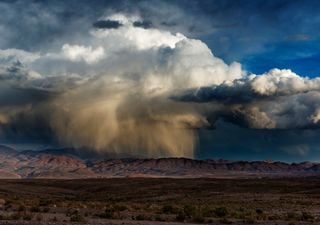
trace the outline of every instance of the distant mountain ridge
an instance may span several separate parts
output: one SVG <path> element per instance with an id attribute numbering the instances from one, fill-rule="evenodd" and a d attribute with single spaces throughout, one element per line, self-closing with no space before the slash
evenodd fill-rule
<path id="1" fill-rule="evenodd" d="M 251 177 L 274 176 L 293 176 L 320 175 L 320 163 L 307 162 L 297 163 L 290 163 L 266 161 L 239 161 L 217 160 L 199 160 L 183 158 L 136 159 L 129 158 L 125 159 L 99 159 L 95 158 L 89 159 L 82 157 L 84 151 L 72 149 L 51 149 L 40 151 L 25 151 L 19 152 L 6 146 L 0 146 L 0 178 L 55 178 L 59 179 L 98 178 L 127 177 L 163 177 L 186 178 L 198 178 L 202 177 L 217 178 L 224 178 L 241 177 L 246 178 Z"/>

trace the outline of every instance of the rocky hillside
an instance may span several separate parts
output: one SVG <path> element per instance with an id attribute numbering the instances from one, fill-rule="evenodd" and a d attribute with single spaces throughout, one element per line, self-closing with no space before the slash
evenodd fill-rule
<path id="1" fill-rule="evenodd" d="M 289 164 L 282 162 L 258 161 L 238 161 L 216 160 L 197 160 L 182 158 L 139 159 L 113 159 L 103 160 L 95 158 L 93 159 L 87 159 L 81 158 L 79 152 L 71 149 L 35 151 L 26 151 L 20 152 L 5 146 L 0 146 L 0 178 L 66 178 L 70 179 L 81 178 L 98 178 L 121 177 L 198 177 L 215 177 L 219 178 L 228 177 L 238 177 L 285 176 L 293 176 L 320 175 L 320 164 L 308 162 L 296 163 Z"/>

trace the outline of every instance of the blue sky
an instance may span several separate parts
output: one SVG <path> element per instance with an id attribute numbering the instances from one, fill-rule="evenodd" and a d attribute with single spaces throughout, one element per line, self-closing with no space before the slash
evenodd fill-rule
<path id="1" fill-rule="evenodd" d="M 212 48 L 214 53 L 228 62 L 236 61 L 240 61 L 248 71 L 255 73 L 262 73 L 272 68 L 289 68 L 302 75 L 313 77 L 318 76 L 320 72 L 317 62 L 319 62 L 319 48 L 320 50 L 319 38 L 320 16 L 318 12 L 320 7 L 320 2 L 311 0 L 303 1 L 296 0 L 292 1 L 272 0 L 274 1 L 237 1 L 237 3 L 230 1 L 220 1 L 222 6 L 221 16 L 215 16 L 216 5 L 213 0 L 211 4 L 206 1 L 204 12 L 210 14 L 212 23 L 218 23 L 215 30 L 211 33 L 201 38 Z"/>

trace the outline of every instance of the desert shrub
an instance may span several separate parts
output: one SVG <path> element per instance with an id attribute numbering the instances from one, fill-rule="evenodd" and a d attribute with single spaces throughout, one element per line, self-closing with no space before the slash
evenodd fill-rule
<path id="1" fill-rule="evenodd" d="M 263 215 L 263 210 L 259 208 L 257 208 L 256 211 L 256 213 L 261 215 L 262 213 Z"/>
<path id="2" fill-rule="evenodd" d="M 291 222 L 287 225 L 297 225 L 293 222 Z"/>
<path id="3" fill-rule="evenodd" d="M 226 218 L 224 218 L 220 220 L 220 223 L 225 224 L 230 224 L 234 223 Z"/>
<path id="4" fill-rule="evenodd" d="M 174 208 L 170 205 L 166 205 L 162 207 L 162 213 L 166 214 L 170 214 L 174 213 Z"/>
<path id="5" fill-rule="evenodd" d="M 218 207 L 214 209 L 214 213 L 216 216 L 221 218 L 222 217 L 226 217 L 228 215 L 228 211 L 226 207 Z"/>
<path id="6" fill-rule="evenodd" d="M 119 212 L 127 210 L 128 208 L 124 205 L 115 205 L 112 207 L 114 211 L 121 211 Z"/>
<path id="7" fill-rule="evenodd" d="M 18 212 L 19 213 L 14 213 L 12 214 L 8 217 L 6 218 L 9 220 L 20 220 L 22 216 L 22 214 Z"/>
<path id="8" fill-rule="evenodd" d="M 300 220 L 301 217 L 298 213 L 294 212 L 288 212 L 287 215 L 287 220 Z"/>
<path id="9" fill-rule="evenodd" d="M 255 224 L 255 220 L 251 218 L 246 218 L 248 219 L 244 219 L 243 222 L 245 224 Z"/>
<path id="10" fill-rule="evenodd" d="M 154 220 L 157 221 L 162 221 L 160 222 L 165 221 L 158 213 L 156 216 L 155 214 Z"/>
<path id="11" fill-rule="evenodd" d="M 200 209 L 197 209 L 201 211 L 202 216 L 207 217 L 211 217 L 215 216 L 214 211 L 213 209 L 206 205 L 202 206 L 201 205 Z"/>
<path id="12" fill-rule="evenodd" d="M 280 215 L 274 214 L 275 215 L 270 215 L 266 218 L 269 220 L 280 220 L 281 218 L 281 216 Z"/>
<path id="13" fill-rule="evenodd" d="M 69 209 L 68 209 L 65 214 L 66 217 L 70 217 L 72 214 L 71 210 Z"/>
<path id="14" fill-rule="evenodd" d="M 305 221 L 313 220 L 314 218 L 315 217 L 311 214 L 307 212 L 303 211 L 301 215 L 301 219 Z"/>
<path id="15" fill-rule="evenodd" d="M 41 214 L 37 214 L 36 219 L 38 221 L 42 221 L 43 220 L 43 216 Z"/>
<path id="16" fill-rule="evenodd" d="M 108 208 L 103 212 L 105 213 L 103 213 L 95 215 L 101 218 L 108 219 L 113 219 L 114 217 L 114 212 L 113 208 Z"/>
<path id="17" fill-rule="evenodd" d="M 6 205 L 4 206 L 8 205 L 12 204 L 12 201 L 10 200 L 6 200 L 8 201 L 5 201 L 4 205 Z"/>
<path id="18" fill-rule="evenodd" d="M 27 210 L 25 209 L 27 208 L 23 205 L 19 205 L 18 210 L 20 212 Z"/>
<path id="19" fill-rule="evenodd" d="M 115 207 L 118 209 L 116 210 L 114 206 L 110 206 L 112 207 L 107 207 L 104 212 L 99 214 L 95 214 L 94 216 L 105 219 L 121 219 L 121 216 L 120 211 L 123 211 L 128 208 L 120 207 Z"/>
<path id="20" fill-rule="evenodd" d="M 42 199 L 39 201 L 39 206 L 43 206 L 41 207 L 45 206 L 48 206 L 54 202 L 52 200 Z"/>
<path id="21" fill-rule="evenodd" d="M 195 214 L 196 216 L 196 207 L 190 205 L 186 205 L 185 207 L 184 205 L 183 211 L 184 213 L 186 218 L 192 218 Z"/>
<path id="22" fill-rule="evenodd" d="M 176 216 L 176 220 L 180 222 L 181 222 L 185 221 L 186 217 L 185 213 L 181 211 L 182 212 L 179 212 Z"/>
<path id="23" fill-rule="evenodd" d="M 8 210 L 8 209 L 12 208 L 12 205 L 9 200 L 8 202 L 6 202 L 4 206 L 4 210 Z"/>
<path id="24" fill-rule="evenodd" d="M 32 220 L 33 218 L 33 214 L 29 213 L 25 213 L 22 215 L 22 219 L 28 221 Z"/>
<path id="25" fill-rule="evenodd" d="M 6 201 L 5 199 L 0 198 L 0 205 L 5 205 Z"/>
<path id="26" fill-rule="evenodd" d="M 257 213 L 256 219 L 259 220 L 266 220 L 268 216 L 267 215 L 267 214 L 263 212 L 263 210 L 258 208 L 257 210 L 256 208 L 256 215 Z"/>
<path id="27" fill-rule="evenodd" d="M 135 219 L 136 220 L 146 220 L 146 217 L 144 215 L 140 214 L 136 216 Z"/>
<path id="28" fill-rule="evenodd" d="M 30 209 L 31 212 L 40 212 L 40 208 L 37 206 L 32 206 Z"/>
<path id="29" fill-rule="evenodd" d="M 42 209 L 43 214 L 44 213 L 48 213 L 50 210 L 50 208 L 48 207 L 46 207 Z"/>
<path id="30" fill-rule="evenodd" d="M 58 218 L 55 216 L 51 219 L 49 220 L 53 222 L 58 222 Z"/>
<path id="31" fill-rule="evenodd" d="M 1 215 L 0 213 L 0 220 L 8 220 L 7 217 L 9 216 L 5 215 Z"/>
<path id="32" fill-rule="evenodd" d="M 195 222 L 199 223 L 203 223 L 205 221 L 205 217 L 209 216 L 210 215 L 208 207 L 200 206 L 195 206 L 187 205 L 185 206 L 184 206 L 183 210 L 178 211 L 178 213 L 176 216 L 176 220 L 179 221 L 183 221 L 187 219 L 191 219 Z"/>
<path id="33" fill-rule="evenodd" d="M 71 215 L 70 220 L 72 222 L 86 222 L 84 217 L 78 213 Z"/>
<path id="34" fill-rule="evenodd" d="M 199 223 L 204 223 L 205 222 L 205 218 L 204 217 L 200 215 L 196 215 L 193 219 L 194 222 Z"/>
<path id="35" fill-rule="evenodd" d="M 66 213 L 66 214 L 67 217 L 71 217 L 72 215 L 79 214 L 79 211 L 78 210 L 74 210 L 68 209 Z"/>

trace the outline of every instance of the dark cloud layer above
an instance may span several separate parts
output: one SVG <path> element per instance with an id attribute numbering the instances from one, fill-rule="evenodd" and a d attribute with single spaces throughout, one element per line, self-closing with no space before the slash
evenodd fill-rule
<path id="1" fill-rule="evenodd" d="M 282 43 L 287 42 L 296 43 L 294 47 L 290 49 L 290 54 L 309 53 L 313 55 L 318 52 L 314 50 L 306 52 L 297 45 L 303 45 L 307 46 L 309 41 L 318 40 L 320 20 L 318 12 L 320 5 L 319 1 L 305 0 L 279 0 L 267 1 L 259 0 L 255 1 L 245 0 L 238 1 L 228 0 L 200 0 L 187 1 L 181 0 L 169 1 L 131 1 L 127 0 L 113 1 L 78 1 L 74 0 L 64 1 L 18 1 L 1 1 L 0 6 L 3 17 L 0 22 L 3 35 L 0 44 L 1 48 L 5 47 L 26 49 L 30 50 L 34 49 L 38 50 L 45 45 L 50 46 L 63 44 L 63 41 L 79 41 L 82 35 L 86 33 L 89 27 L 104 13 L 124 12 L 131 13 L 139 13 L 144 20 L 136 22 L 137 26 L 150 27 L 164 28 L 173 32 L 181 32 L 191 37 L 200 37 L 213 49 L 215 54 L 223 58 L 228 62 L 245 60 L 253 54 L 259 58 L 261 53 L 267 53 L 268 59 L 272 60 L 275 56 L 282 59 L 284 47 Z M 255 67 L 248 61 L 248 67 L 259 72 L 264 72 Z M 277 64 L 280 59 L 271 61 L 279 66 L 287 66 L 291 61 L 284 64 Z M 24 33 L 22 39 L 20 33 Z M 265 66 L 269 69 L 273 68 Z"/>
<path id="2" fill-rule="evenodd" d="M 98 21 L 94 23 L 93 22 L 93 27 L 100 29 L 116 29 L 123 25 L 121 23 L 117 21 L 107 20 L 100 20 Z"/>
<path id="3" fill-rule="evenodd" d="M 234 158 L 242 154 L 251 159 L 278 158 L 292 160 L 302 155 L 307 159 L 315 156 L 320 120 L 320 78 L 303 76 L 291 69 L 301 62 L 306 64 L 305 73 L 311 65 L 318 72 L 317 63 L 312 63 L 319 55 L 318 34 L 320 4 L 315 1 L 237 1 L 225 0 L 203 1 L 128 1 L 26 1 L 0 1 L 0 9 L 3 15 L 0 25 L 0 140 L 4 143 L 31 143 L 58 146 L 87 147 L 117 155 L 148 157 L 168 156 L 205 157 L 218 156 Z M 297 133 L 301 134 L 300 138 L 293 139 Z M 232 141 L 226 140 L 232 133 Z"/>

